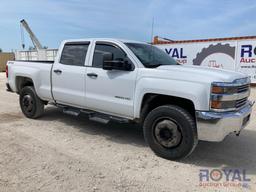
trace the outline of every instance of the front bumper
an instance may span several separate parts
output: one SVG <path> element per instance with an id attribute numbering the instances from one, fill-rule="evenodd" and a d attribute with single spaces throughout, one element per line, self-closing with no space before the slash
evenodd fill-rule
<path id="1" fill-rule="evenodd" d="M 238 111 L 230 112 L 222 112 L 200 111 L 196 111 L 197 128 L 198 134 L 198 138 L 199 140 L 210 141 L 214 141 L 216 142 L 221 141 L 229 134 L 233 132 L 238 133 L 249 123 L 251 113 L 253 104 L 254 103 L 250 102 L 247 105 Z"/>

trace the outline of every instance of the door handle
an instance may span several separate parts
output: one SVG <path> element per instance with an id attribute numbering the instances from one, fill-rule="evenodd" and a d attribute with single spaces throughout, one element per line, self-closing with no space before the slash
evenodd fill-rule
<path id="1" fill-rule="evenodd" d="M 63 73 L 62 72 L 62 71 L 58 69 L 57 69 L 53 71 L 56 73 L 59 74 Z"/>
<path id="2" fill-rule="evenodd" d="M 87 76 L 93 78 L 97 78 L 99 76 L 95 73 L 87 73 Z"/>

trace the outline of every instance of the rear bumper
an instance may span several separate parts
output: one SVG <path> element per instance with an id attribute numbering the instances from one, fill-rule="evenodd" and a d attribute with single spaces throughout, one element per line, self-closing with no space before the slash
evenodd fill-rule
<path id="1" fill-rule="evenodd" d="M 6 90 L 9 92 L 13 92 L 9 84 L 10 83 L 6 83 Z"/>
<path id="2" fill-rule="evenodd" d="M 201 140 L 210 141 L 214 141 L 216 142 L 221 141 L 229 134 L 233 132 L 238 133 L 249 123 L 251 113 L 253 104 L 254 103 L 250 102 L 247 105 L 238 111 L 230 112 L 220 112 L 200 111 L 196 111 L 197 128 L 198 134 L 198 139 Z"/>

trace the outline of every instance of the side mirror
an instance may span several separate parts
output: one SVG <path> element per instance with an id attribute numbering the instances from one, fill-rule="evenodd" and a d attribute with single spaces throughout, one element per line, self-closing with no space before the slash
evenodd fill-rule
<path id="1" fill-rule="evenodd" d="M 115 60 L 113 60 L 113 55 L 111 54 L 104 54 L 103 57 L 103 69 L 106 70 L 114 70 L 131 71 L 133 69 L 132 64 L 128 63 L 128 61 L 126 60 L 121 59 Z"/>
<path id="2" fill-rule="evenodd" d="M 103 69 L 106 70 L 112 70 L 112 67 L 111 66 L 106 64 L 108 62 L 113 60 L 113 54 L 111 53 L 107 53 L 103 54 Z"/>

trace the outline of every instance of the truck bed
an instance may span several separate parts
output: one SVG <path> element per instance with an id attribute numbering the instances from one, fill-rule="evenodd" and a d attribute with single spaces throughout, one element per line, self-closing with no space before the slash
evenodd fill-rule
<path id="1" fill-rule="evenodd" d="M 19 76 L 28 78 L 33 79 L 33 83 L 35 84 L 35 88 L 38 95 L 41 99 L 50 100 L 52 100 L 51 89 L 51 69 L 54 62 L 52 61 L 27 61 L 21 60 L 23 61 L 8 61 L 7 66 L 8 64 L 9 78 L 11 83 L 10 84 L 11 89 L 16 92 L 17 90 L 16 83 L 15 85 L 16 80 L 15 78 L 19 77 Z"/>

